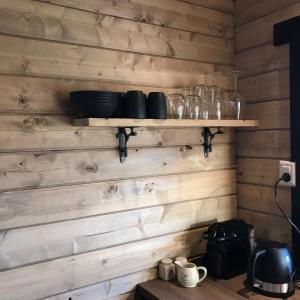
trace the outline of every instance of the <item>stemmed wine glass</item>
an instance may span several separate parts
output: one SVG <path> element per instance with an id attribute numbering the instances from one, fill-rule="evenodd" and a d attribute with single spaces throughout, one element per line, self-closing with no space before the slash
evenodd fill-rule
<path id="1" fill-rule="evenodd" d="M 245 101 L 238 91 L 237 84 L 238 78 L 243 75 L 243 71 L 234 71 L 231 73 L 234 80 L 234 91 L 229 95 L 228 100 L 228 117 L 232 119 L 236 119 L 239 120 L 243 119 L 244 115 Z"/>

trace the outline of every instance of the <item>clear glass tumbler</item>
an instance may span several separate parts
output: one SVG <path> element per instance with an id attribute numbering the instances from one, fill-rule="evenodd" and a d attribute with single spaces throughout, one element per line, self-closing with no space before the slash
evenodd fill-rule
<path id="1" fill-rule="evenodd" d="M 176 93 L 178 94 L 171 94 L 167 96 L 167 108 L 168 118 L 179 119 L 183 119 L 185 115 L 185 98 L 182 94 Z"/>

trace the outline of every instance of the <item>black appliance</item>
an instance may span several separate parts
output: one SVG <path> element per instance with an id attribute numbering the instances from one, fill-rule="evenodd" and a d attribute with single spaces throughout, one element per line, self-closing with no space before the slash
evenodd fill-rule
<path id="1" fill-rule="evenodd" d="M 257 292 L 266 296 L 281 298 L 287 298 L 293 295 L 295 291 L 295 270 L 292 258 L 289 251 L 285 245 L 281 243 L 270 241 L 266 242 L 261 242 L 257 245 L 250 258 L 248 268 L 246 284 L 248 288 L 252 289 Z"/>
<path id="2" fill-rule="evenodd" d="M 204 261 L 208 271 L 208 274 L 214 277 L 224 279 L 229 279 L 246 272 L 247 270 L 247 265 L 251 250 L 251 242 L 250 238 L 254 227 L 239 219 L 234 219 L 228 221 L 212 224 L 204 234 L 204 238 L 208 239 L 207 246 L 207 250 Z"/>

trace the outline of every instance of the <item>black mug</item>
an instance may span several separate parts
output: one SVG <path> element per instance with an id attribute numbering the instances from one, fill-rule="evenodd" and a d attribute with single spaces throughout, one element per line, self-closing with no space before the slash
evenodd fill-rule
<path id="1" fill-rule="evenodd" d="M 166 119 L 167 117 L 167 107 L 165 94 L 162 92 L 150 92 L 148 96 L 147 105 L 147 118 L 152 119 Z"/>
<path id="2" fill-rule="evenodd" d="M 146 95 L 141 91 L 128 91 L 124 99 L 123 104 L 123 114 L 125 118 L 133 118 L 142 119 L 146 118 Z"/>

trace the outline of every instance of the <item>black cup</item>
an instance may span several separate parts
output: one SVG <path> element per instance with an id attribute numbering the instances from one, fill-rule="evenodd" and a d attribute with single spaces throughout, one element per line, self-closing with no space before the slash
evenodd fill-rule
<path id="1" fill-rule="evenodd" d="M 142 119 L 146 118 L 146 95 L 141 91 L 128 91 L 123 102 L 123 111 L 124 117 L 129 118 L 133 118 Z"/>
<path id="2" fill-rule="evenodd" d="M 147 118 L 152 119 L 166 119 L 167 117 L 167 111 L 166 98 L 164 93 L 160 92 L 152 92 L 148 94 L 147 107 Z"/>

